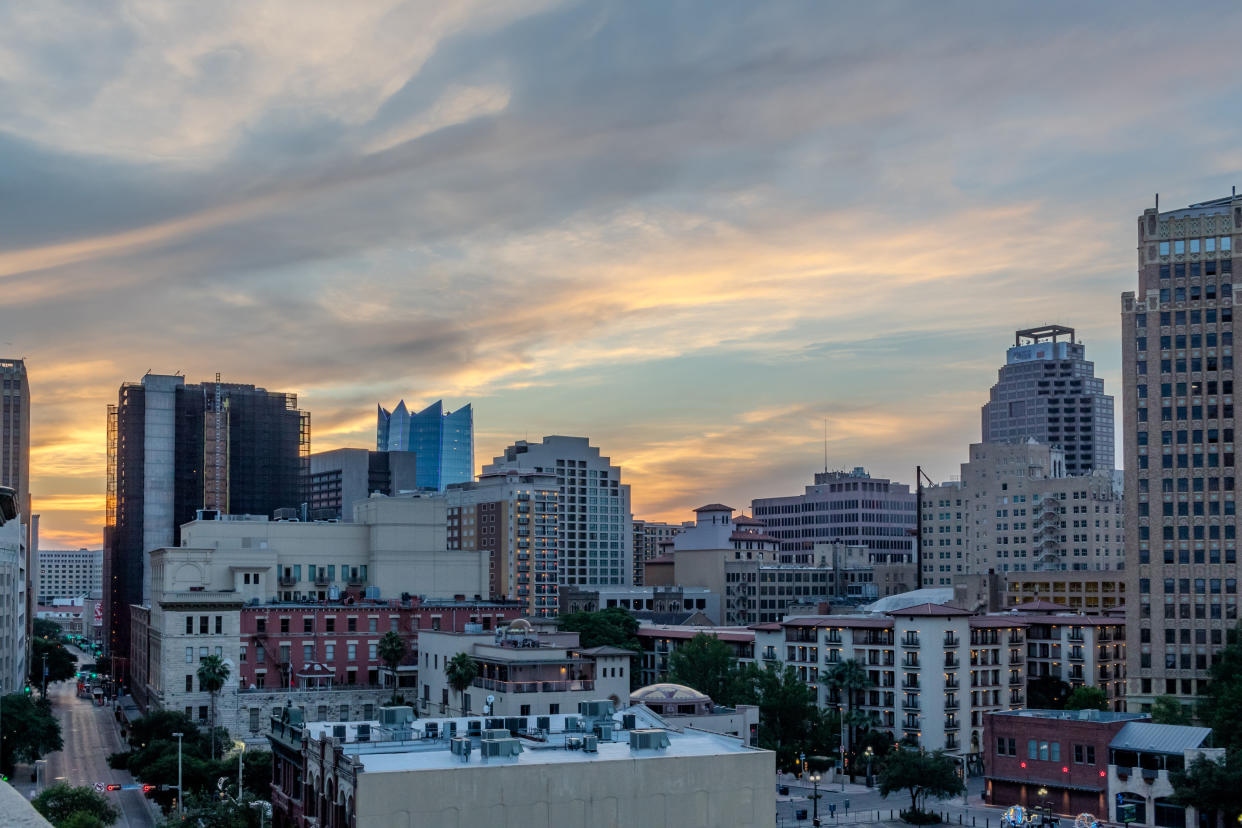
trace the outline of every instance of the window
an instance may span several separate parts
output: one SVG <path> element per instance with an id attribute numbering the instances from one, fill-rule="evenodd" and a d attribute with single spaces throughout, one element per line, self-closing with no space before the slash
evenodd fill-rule
<path id="1" fill-rule="evenodd" d="M 205 646 L 199 648 L 199 661 L 207 657 L 209 653 L 209 648 Z"/>
<path id="2" fill-rule="evenodd" d="M 256 733 L 260 730 L 260 710 L 258 707 L 254 707 L 249 710 L 250 731 Z"/>
<path id="3" fill-rule="evenodd" d="M 199 630 L 200 634 L 204 634 L 205 635 L 209 633 L 209 616 L 200 616 Z"/>
<path id="4" fill-rule="evenodd" d="M 216 615 L 214 625 L 215 634 L 219 635 L 222 634 L 222 616 Z"/>
<path id="5" fill-rule="evenodd" d="M 193 616 L 186 616 L 185 621 L 185 634 L 189 635 L 193 634 Z"/>
<path id="6" fill-rule="evenodd" d="M 531 716 L 531 704 L 524 704 L 520 706 L 520 710 L 519 715 L 524 716 Z"/>
<path id="7" fill-rule="evenodd" d="M 559 715 L 559 703 L 553 703 L 549 705 L 549 715 Z"/>
<path id="8" fill-rule="evenodd" d="M 193 675 L 185 675 L 185 693 L 193 692 Z"/>
<path id="9" fill-rule="evenodd" d="M 1086 745 L 1086 764 L 1091 765 L 1095 765 L 1095 747 L 1091 745 Z"/>
<path id="10" fill-rule="evenodd" d="M 266 618 L 258 618 L 256 621 L 256 633 L 262 634 L 266 632 Z"/>
<path id="11" fill-rule="evenodd" d="M 186 647 L 185 650 L 186 659 L 186 663 L 193 663 L 193 647 Z"/>
<path id="12" fill-rule="evenodd" d="M 370 632 L 378 632 L 378 618 L 374 617 L 370 617 L 368 620 L 369 624 L 368 628 Z"/>
<path id="13" fill-rule="evenodd" d="M 325 660 L 330 663 L 335 659 L 335 643 L 325 643 Z"/>
<path id="14" fill-rule="evenodd" d="M 208 718 L 207 713 L 208 709 L 206 705 L 198 707 L 198 717 L 201 722 L 205 722 Z"/>
<path id="15" fill-rule="evenodd" d="M 303 633 L 313 633 L 314 620 L 313 616 L 303 616 Z"/>
<path id="16" fill-rule="evenodd" d="M 288 617 L 280 618 L 280 633 L 290 633 L 290 620 Z"/>
<path id="17" fill-rule="evenodd" d="M 368 657 L 371 661 L 375 661 L 377 658 L 377 643 L 373 642 L 368 644 Z"/>
<path id="18" fill-rule="evenodd" d="M 329 616 L 325 618 L 326 632 L 335 632 L 335 623 L 336 619 L 335 616 Z"/>
<path id="19" fill-rule="evenodd" d="M 357 645 L 354 643 L 349 643 L 347 646 L 347 658 L 351 661 L 356 660 L 356 653 Z"/>
<path id="20" fill-rule="evenodd" d="M 357 617 L 349 617 L 347 620 L 347 632 L 357 632 Z"/>
<path id="21" fill-rule="evenodd" d="M 1038 751 L 1038 742 L 1035 740 L 1028 740 L 1028 759 L 1034 760 L 1039 758 L 1037 751 Z M 1045 747 L 1046 749 L 1046 742 Z"/>

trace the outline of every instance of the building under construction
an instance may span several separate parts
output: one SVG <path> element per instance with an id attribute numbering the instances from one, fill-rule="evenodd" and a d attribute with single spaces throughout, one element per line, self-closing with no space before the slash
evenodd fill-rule
<path id="1" fill-rule="evenodd" d="M 104 608 L 108 647 L 115 661 L 129 657 L 129 605 L 146 603 L 150 594 L 150 575 L 146 567 L 146 553 L 155 548 L 180 545 L 180 525 L 194 519 L 201 508 L 221 513 L 271 515 L 279 508 L 299 507 L 302 472 L 310 450 L 310 415 L 297 409 L 296 395 L 269 391 L 251 385 L 221 382 L 218 374 L 214 383 L 186 384 L 182 376 L 147 374 L 140 382 L 121 385 L 117 404 L 108 406 L 108 466 L 106 516 L 104 535 Z"/>

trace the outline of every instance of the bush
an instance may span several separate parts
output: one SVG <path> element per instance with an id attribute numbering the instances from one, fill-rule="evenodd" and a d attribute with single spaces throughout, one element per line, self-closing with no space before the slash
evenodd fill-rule
<path id="1" fill-rule="evenodd" d="M 133 751 L 126 751 L 109 754 L 107 758 L 107 762 L 110 768 L 118 770 L 127 770 L 129 767 L 129 760 Z"/>
<path id="2" fill-rule="evenodd" d="M 900 818 L 905 822 L 914 825 L 931 825 L 940 824 L 942 820 L 939 814 L 913 809 L 899 811 Z"/>

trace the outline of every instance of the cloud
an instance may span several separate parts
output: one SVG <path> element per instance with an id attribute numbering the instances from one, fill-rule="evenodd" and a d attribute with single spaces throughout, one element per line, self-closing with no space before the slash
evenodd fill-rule
<path id="1" fill-rule="evenodd" d="M 1112 392 L 1118 393 L 1117 293 L 1133 285 L 1133 219 L 1155 192 L 1187 203 L 1224 192 L 1239 155 L 1231 35 L 1241 14 L 1233 5 L 980 7 L 973 3 L 727 8 L 708 3 L 379 3 L 362 6 L 222 3 L 180 7 L 120 0 L 102 8 L 55 2 L 14 6 L 0 18 L 0 190 L 0 342 L 31 361 L 35 492 L 49 498 L 44 537 L 85 538 L 99 526 L 87 496 L 103 491 L 104 406 L 147 369 L 250 382 L 296 393 L 313 414 L 315 449 L 372 444 L 374 404 L 476 401 L 480 462 L 516 437 L 584 433 L 626 465 L 637 511 L 672 517 L 701 502 L 797 491 L 822 464 L 822 418 L 830 418 L 830 461 L 910 480 L 914 462 L 951 475 L 978 429 L 978 412 L 1013 329 L 1053 321 L 1078 327 Z"/>

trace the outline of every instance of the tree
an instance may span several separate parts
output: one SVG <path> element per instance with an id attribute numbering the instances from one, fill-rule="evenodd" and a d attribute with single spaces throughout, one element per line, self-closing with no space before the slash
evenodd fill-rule
<path id="1" fill-rule="evenodd" d="M 1028 708 L 1033 709 L 1063 709 L 1069 692 L 1069 685 L 1056 676 L 1052 675 L 1044 675 L 1028 681 Z"/>
<path id="2" fill-rule="evenodd" d="M 707 695 L 718 704 L 726 705 L 731 703 L 735 689 L 737 661 L 730 646 L 713 635 L 699 633 L 676 649 L 670 657 L 669 681 L 686 685 Z"/>
<path id="3" fill-rule="evenodd" d="M 1172 695 L 1163 695 L 1156 698 L 1153 703 L 1151 713 L 1152 721 L 1157 724 L 1188 725 L 1192 724 L 1192 718 L 1185 707 Z"/>
<path id="4" fill-rule="evenodd" d="M 173 732 L 182 732 L 184 743 L 192 743 L 200 738 L 200 728 L 194 720 L 180 711 L 161 710 L 151 712 L 133 721 L 129 727 L 128 740 L 132 748 L 141 748 L 158 739 L 168 740 Z M 173 737 L 174 749 L 176 741 Z"/>
<path id="5" fill-rule="evenodd" d="M 857 694 L 873 685 L 864 666 L 855 659 L 847 659 L 832 666 L 828 671 L 825 681 L 826 685 L 840 693 L 845 709 L 843 719 L 848 737 L 846 747 L 848 752 L 856 742 L 856 728 L 859 723 L 854 714 L 854 708 Z"/>
<path id="6" fill-rule="evenodd" d="M 1210 681 L 1197 710 L 1199 719 L 1213 731 L 1213 744 L 1219 748 L 1225 748 L 1231 754 L 1242 749 L 1242 642 L 1239 638 L 1239 629 L 1227 630 L 1227 645 L 1213 656 L 1213 662 L 1209 670 Z"/>
<path id="7" fill-rule="evenodd" d="M 30 802 L 37 811 L 58 828 L 69 824 L 82 826 L 95 824 L 107 826 L 115 823 L 120 815 L 116 808 L 103 796 L 86 786 L 74 787 L 64 783 L 59 783 L 46 788 Z"/>
<path id="8" fill-rule="evenodd" d="M 76 677 L 78 667 L 76 659 L 58 639 L 45 640 L 39 637 L 30 639 L 31 649 L 31 659 L 29 664 L 28 679 L 34 687 L 43 687 L 43 668 L 46 663 L 47 673 L 48 684 Z"/>
<path id="9" fill-rule="evenodd" d="M 595 612 L 581 612 L 568 614 L 559 618 L 559 626 L 561 630 L 579 633 L 579 643 L 582 650 L 602 646 L 612 646 L 634 651 L 630 672 L 632 688 L 637 688 L 640 671 L 634 668 L 635 661 L 641 656 L 642 646 L 637 636 L 639 622 L 626 610 L 616 606 Z"/>
<path id="10" fill-rule="evenodd" d="M 455 655 L 445 666 L 445 673 L 448 684 L 459 695 L 459 709 L 461 708 L 460 697 L 472 684 L 477 677 L 479 672 L 477 663 L 467 654 L 463 652 Z"/>
<path id="11" fill-rule="evenodd" d="M 407 649 L 404 639 L 395 631 L 389 631 L 380 639 L 377 649 L 380 658 L 388 668 L 393 677 L 393 698 L 395 701 L 397 686 L 396 669 L 406 655 Z"/>
<path id="12" fill-rule="evenodd" d="M 15 761 L 32 763 L 47 753 L 62 749 L 63 745 L 60 725 L 45 700 L 36 703 L 24 694 L 9 694 L 0 699 L 0 721 L 3 737 L 0 741 L 0 766 L 7 772 L 11 772 Z"/>
<path id="13" fill-rule="evenodd" d="M 1237 756 L 1218 762 L 1200 755 L 1187 769 L 1170 772 L 1170 781 L 1174 788 L 1173 802 L 1180 805 L 1196 807 L 1201 813 L 1215 813 L 1217 825 L 1234 824 L 1242 812 L 1242 767 Z"/>
<path id="14" fill-rule="evenodd" d="M 782 670 L 774 667 L 762 668 L 752 662 L 739 669 L 735 703 L 758 705 L 759 711 L 759 726 L 758 739 L 760 746 L 776 752 L 778 768 L 793 768 L 802 754 L 835 753 L 839 734 L 839 721 L 834 711 L 823 711 L 818 708 L 814 692 L 798 675 L 795 669 L 788 665 Z"/>
<path id="15" fill-rule="evenodd" d="M 33 633 L 34 637 L 55 641 L 59 641 L 63 633 L 60 625 L 53 621 L 46 619 L 36 618 L 33 622 Z"/>
<path id="16" fill-rule="evenodd" d="M 1065 709 L 1072 710 L 1081 710 L 1085 709 L 1107 711 L 1107 696 L 1104 690 L 1093 686 L 1081 686 L 1074 689 L 1066 700 Z"/>
<path id="17" fill-rule="evenodd" d="M 216 698 L 230 674 L 229 668 L 220 656 L 208 655 L 200 660 L 197 672 L 200 689 L 209 691 L 211 702 L 211 731 L 213 735 L 211 742 L 211 758 L 215 759 L 215 746 Z"/>
<path id="18" fill-rule="evenodd" d="M 110 676 L 112 666 L 111 661 L 111 657 L 107 655 L 102 655 L 97 658 L 96 663 L 96 671 L 101 675 Z"/>
<path id="19" fill-rule="evenodd" d="M 941 751 L 929 753 L 906 749 L 893 751 L 881 764 L 878 777 L 880 794 L 886 798 L 891 792 L 908 791 L 911 797 L 910 815 L 917 817 L 925 814 L 923 808 L 929 795 L 940 799 L 947 798 L 961 793 L 964 787 L 954 762 Z"/>

